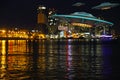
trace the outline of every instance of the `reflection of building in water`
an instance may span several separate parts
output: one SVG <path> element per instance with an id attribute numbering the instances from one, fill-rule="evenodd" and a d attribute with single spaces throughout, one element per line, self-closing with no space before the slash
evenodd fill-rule
<path id="1" fill-rule="evenodd" d="M 29 67 L 25 65 L 28 65 L 29 63 L 29 58 L 25 56 L 16 55 L 14 56 L 8 56 L 8 70 L 18 70 L 22 71 L 26 70 L 24 71 L 28 70 Z"/>
<path id="2" fill-rule="evenodd" d="M 18 53 L 21 54 L 20 50 L 16 51 L 17 50 L 15 47 L 15 50 L 12 48 L 16 45 L 19 46 L 20 43 L 21 45 L 21 43 L 20 41 L 18 45 L 18 43 L 17 44 L 13 44 L 13 43 L 11 45 L 11 41 L 7 40 L 9 41 L 5 40 L 1 40 L 0 43 L 0 50 L 1 54 L 0 59 L 0 66 L 1 64 L 0 69 L 0 79 L 3 79 L 8 80 L 14 78 L 14 79 L 18 79 L 18 75 L 19 77 L 19 79 L 24 79 L 29 77 L 25 75 L 23 77 L 23 72 L 27 71 L 29 67 L 25 65 L 28 65 L 29 63 L 29 58 L 23 55 L 19 55 L 18 54 Z M 15 73 L 17 72 L 13 73 L 12 71 L 19 71 L 19 73 Z M 12 54 L 13 52 L 13 54 L 16 53 L 17 55 L 13 55 Z M 21 50 L 24 50 L 24 47 L 22 47 L 22 49 Z M 8 49 L 12 49 L 12 52 L 10 50 Z M 23 54 L 25 51 L 22 52 Z M 16 40 L 12 41 L 14 42 Z M 23 42 L 22 44 L 23 46 Z M 9 52 L 10 54 L 8 54 Z M 17 47 L 18 48 L 20 47 Z"/>
<path id="3" fill-rule="evenodd" d="M 57 46 L 53 46 L 56 45 L 56 42 L 52 41 L 50 41 L 48 46 L 46 47 L 49 48 L 45 51 L 49 53 L 49 55 L 48 53 L 46 58 L 47 62 L 46 60 L 47 64 L 48 62 L 47 67 L 48 71 L 51 71 L 54 69 L 58 70 L 57 69 L 57 66 L 58 62 L 57 64 L 58 58 L 58 56 L 56 55 L 58 55 L 56 51 Z M 49 74 L 48 72 L 48 75 L 52 75 L 54 74 L 52 72 Z M 54 68 L 53 69 L 53 67 L 54 67 Z"/>
<path id="4" fill-rule="evenodd" d="M 0 49 L 1 47 L 0 51 L 1 55 L 0 53 L 0 79 L 7 79 L 8 78 L 7 69 L 7 58 L 6 53 L 7 55 L 6 46 L 6 40 L 2 40 L 1 42 L 0 40 Z"/>
<path id="5" fill-rule="evenodd" d="M 8 46 L 8 50 L 9 54 L 22 54 L 17 52 L 22 52 L 24 55 L 24 52 L 28 52 L 26 40 L 9 40 Z"/>
<path id="6" fill-rule="evenodd" d="M 94 80 L 99 79 L 101 80 L 103 77 L 103 61 L 102 54 L 101 45 L 99 45 L 89 44 L 91 45 L 87 44 L 86 45 L 82 45 L 81 48 L 82 48 L 81 53 L 85 53 L 83 54 L 82 55 L 82 61 L 83 63 L 82 68 L 85 73 L 82 74 L 82 77 L 87 79 L 87 78 L 91 77 L 93 80 L 96 79 Z"/>
<path id="7" fill-rule="evenodd" d="M 0 56 L 0 66 L 1 64 L 0 69 L 0 79 L 4 79 L 8 78 L 7 75 L 8 77 L 7 70 L 7 57 L 5 55 L 1 55 L 3 56 Z"/>
<path id="8" fill-rule="evenodd" d="M 1 48 L 1 53 L 2 55 L 6 55 L 6 40 L 2 40 L 1 43 L 2 44 L 1 46 L 2 50 Z"/>
<path id="9" fill-rule="evenodd" d="M 72 80 L 75 76 L 76 75 L 72 76 L 69 74 L 71 74 L 74 69 L 75 71 L 74 66 L 75 62 L 73 60 L 72 54 L 73 56 L 71 48 L 72 48 L 72 47 L 69 41 L 67 41 L 66 50 L 66 74 L 67 72 L 66 76 L 67 76 L 69 80 Z"/>
<path id="10" fill-rule="evenodd" d="M 20 79 L 20 80 L 24 79 L 28 79 L 30 76 L 27 74 L 26 73 L 29 69 L 30 71 L 30 65 L 29 67 L 30 61 L 30 57 L 23 55 L 9 55 L 7 61 L 8 59 L 7 64 L 7 71 L 10 73 L 7 75 L 10 75 L 9 79 L 16 79 L 16 80 Z M 19 72 L 18 73 L 18 71 L 19 71 Z"/>

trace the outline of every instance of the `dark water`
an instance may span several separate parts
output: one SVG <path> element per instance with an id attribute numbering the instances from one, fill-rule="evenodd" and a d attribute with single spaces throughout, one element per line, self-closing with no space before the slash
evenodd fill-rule
<path id="1" fill-rule="evenodd" d="M 32 40 L 34 41 L 28 40 L 0 40 L 0 80 L 118 80 L 120 79 L 115 79 L 120 77 L 120 68 L 119 64 L 120 58 L 120 46 L 117 42 L 115 43 L 104 43 L 100 44 L 95 42 L 92 42 L 88 43 L 83 41 L 77 40 L 67 39 L 69 40 Z"/>

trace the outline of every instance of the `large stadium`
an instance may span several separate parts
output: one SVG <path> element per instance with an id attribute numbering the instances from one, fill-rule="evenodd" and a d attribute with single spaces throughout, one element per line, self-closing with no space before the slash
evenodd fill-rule
<path id="1" fill-rule="evenodd" d="M 74 13 L 67 15 L 58 14 L 52 15 L 52 17 L 57 19 L 58 25 L 56 27 L 58 28 L 59 32 L 59 38 L 112 38 L 112 29 L 113 23 L 111 22 L 109 22 L 105 20 L 103 20 L 92 15 L 92 14 L 84 12 L 74 12 Z"/>

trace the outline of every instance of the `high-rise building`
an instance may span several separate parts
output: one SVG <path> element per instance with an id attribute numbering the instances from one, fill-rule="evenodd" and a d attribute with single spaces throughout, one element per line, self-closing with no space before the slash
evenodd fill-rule
<path id="1" fill-rule="evenodd" d="M 46 7 L 42 5 L 40 5 L 37 10 L 38 11 L 37 20 L 37 25 L 38 23 L 37 30 L 40 32 L 38 33 L 46 34 L 48 32 L 47 29 L 47 13 L 46 15 L 47 11 L 46 13 Z"/>
<path id="2" fill-rule="evenodd" d="M 55 34 L 57 31 L 57 26 L 56 28 L 57 24 L 57 18 L 52 17 L 52 15 L 56 14 L 56 10 L 53 8 L 49 8 L 48 13 L 48 26 L 49 28 L 48 29 L 50 34 Z"/>

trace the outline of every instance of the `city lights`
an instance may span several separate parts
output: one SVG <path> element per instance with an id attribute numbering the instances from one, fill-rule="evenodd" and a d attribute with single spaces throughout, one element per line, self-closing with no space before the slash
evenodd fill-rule
<path id="1" fill-rule="evenodd" d="M 112 35 L 111 30 L 111 26 L 115 25 L 114 24 L 105 20 L 100 19 L 96 17 L 89 13 L 85 12 L 74 12 L 68 15 L 60 14 L 56 14 L 56 10 L 53 8 L 48 9 L 48 13 L 46 7 L 42 5 L 39 5 L 37 9 L 38 13 L 37 14 L 37 26 L 36 26 L 31 30 L 23 29 L 19 29 L 21 28 L 16 27 L 13 29 L 0 29 L 0 37 L 3 38 L 8 38 L 25 39 L 46 39 L 57 38 L 55 39 L 62 38 L 67 38 L 71 37 L 74 38 L 78 38 L 82 36 L 82 37 L 87 38 L 93 38 L 93 34 L 96 38 L 98 34 L 99 35 L 105 35 L 109 34 Z M 84 34 L 86 33 L 91 33 L 89 34 Z M 56 36 L 58 37 L 55 37 Z"/>
<path id="2" fill-rule="evenodd" d="M 88 27 L 88 28 L 92 27 L 92 25 L 81 23 L 72 23 L 72 25 L 77 26 L 84 27 Z"/>

